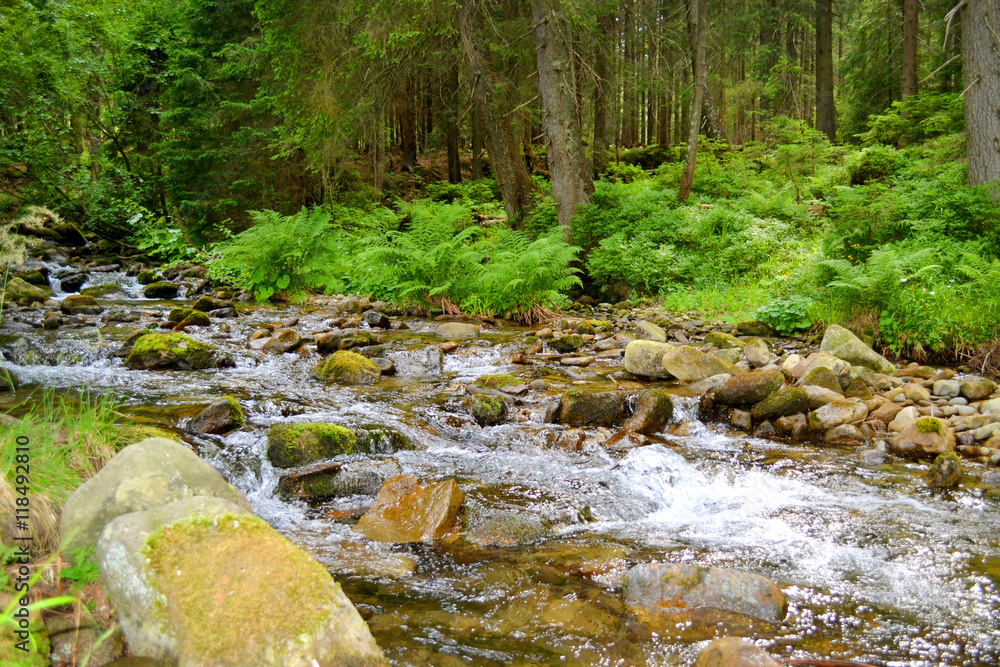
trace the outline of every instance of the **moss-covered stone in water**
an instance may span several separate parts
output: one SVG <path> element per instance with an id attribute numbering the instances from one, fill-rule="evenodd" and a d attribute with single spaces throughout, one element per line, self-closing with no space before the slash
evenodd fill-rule
<path id="1" fill-rule="evenodd" d="M 347 351 L 338 351 L 316 367 L 315 372 L 321 379 L 338 382 L 342 384 L 366 385 L 377 383 L 381 376 L 381 369 L 373 362 L 358 354 Z"/>
<path id="2" fill-rule="evenodd" d="M 215 366 L 215 347 L 195 340 L 181 333 L 164 334 L 150 333 L 136 339 L 125 361 L 125 365 L 129 368 L 138 369 L 143 368 L 148 370 L 170 368 L 176 368 L 184 370 L 202 369 Z"/>
<path id="3" fill-rule="evenodd" d="M 144 297 L 155 299 L 172 299 L 176 297 L 178 293 L 178 286 L 168 281 L 156 281 L 145 286 L 144 293 Z"/>
<path id="4" fill-rule="evenodd" d="M 575 333 L 583 335 L 596 335 L 597 331 L 595 327 L 591 323 L 586 321 L 582 321 L 577 325 L 575 329 Z"/>
<path id="5" fill-rule="evenodd" d="M 96 298 L 103 298 L 112 294 L 121 293 L 121 287 L 114 284 L 102 284 L 98 285 L 93 285 L 82 288 L 79 293 L 85 296 L 90 296 Z"/>
<path id="6" fill-rule="evenodd" d="M 168 322 L 179 323 L 184 322 L 188 324 L 199 326 L 208 326 L 210 323 L 210 318 L 206 313 L 192 308 L 184 307 L 174 307 L 170 312 L 167 318 Z"/>
<path id="7" fill-rule="evenodd" d="M 941 424 L 936 418 L 925 417 L 917 420 L 915 425 L 918 432 L 926 434 L 929 433 L 933 433 L 942 434 Z"/>
<path id="8" fill-rule="evenodd" d="M 467 407 L 472 415 L 480 426 L 489 426 L 499 424 L 506 418 L 508 411 L 505 400 L 501 397 L 483 394 L 475 394 L 468 399 Z"/>
<path id="9" fill-rule="evenodd" d="M 158 275 L 156 271 L 150 270 L 144 270 L 139 272 L 136 278 L 138 283 L 142 285 L 147 285 L 151 284 L 155 282 L 159 279 Z"/>
<path id="10" fill-rule="evenodd" d="M 267 457 L 273 465 L 280 468 L 290 468 L 305 465 L 309 463 L 343 454 L 352 454 L 360 450 L 358 439 L 354 433 L 343 426 L 325 423 L 312 423 L 310 424 L 280 424 L 272 426 L 268 432 Z"/>
<path id="11" fill-rule="evenodd" d="M 493 374 L 481 376 L 475 380 L 475 384 L 481 387 L 493 389 L 501 389 L 504 387 L 517 385 L 522 383 L 516 377 L 506 374 Z"/>
<path id="12" fill-rule="evenodd" d="M 945 488 L 957 486 L 961 481 L 964 474 L 963 467 L 959 458 L 955 452 L 947 452 L 937 456 L 934 462 L 928 470 L 926 479 L 929 486 Z"/>
<path id="13" fill-rule="evenodd" d="M 313 664 L 354 666 L 384 664 L 362 620 L 324 567 L 257 517 L 226 514 L 216 518 L 196 517 L 180 520 L 148 536 L 142 553 L 148 558 L 150 583 L 163 596 L 164 604 L 155 612 L 177 638 L 181 664 L 310 664 L 306 659 L 315 658 Z"/>
<path id="14" fill-rule="evenodd" d="M 573 334 L 554 339 L 549 341 L 549 345 L 555 350 L 564 353 L 574 351 L 582 347 L 584 342 L 582 336 L 578 334 Z"/>
<path id="15" fill-rule="evenodd" d="M 30 284 L 44 288 L 48 288 L 48 283 L 44 275 L 38 270 L 28 271 L 16 274 L 17 277 Z"/>

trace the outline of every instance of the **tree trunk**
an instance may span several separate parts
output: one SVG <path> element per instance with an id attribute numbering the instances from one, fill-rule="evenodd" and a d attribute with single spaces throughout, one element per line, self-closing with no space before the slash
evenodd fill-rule
<path id="1" fill-rule="evenodd" d="M 687 154 L 678 197 L 678 202 L 684 202 L 689 195 L 693 181 L 695 167 L 703 101 L 707 78 L 706 56 L 707 34 L 707 0 L 688 0 L 688 25 L 694 47 L 692 55 L 694 74 L 694 98 L 691 107 Z"/>
<path id="2" fill-rule="evenodd" d="M 484 151 L 481 119 L 475 104 L 473 104 L 471 124 L 471 148 L 472 152 L 471 165 L 471 176 L 472 180 L 477 181 L 483 179 L 482 160 L 482 156 Z"/>
<path id="3" fill-rule="evenodd" d="M 903 42 L 901 91 L 903 98 L 917 94 L 917 56 L 919 0 L 904 0 Z"/>
<path id="4" fill-rule="evenodd" d="M 463 53 L 473 85 L 473 100 L 487 135 L 487 144 L 491 167 L 501 193 L 509 223 L 514 227 L 518 226 L 530 208 L 532 184 L 519 149 L 521 145 L 516 139 L 508 116 L 497 105 L 495 97 L 496 82 L 486 58 L 486 51 L 482 41 L 482 18 L 480 0 L 468 0 L 460 6 L 458 20 Z"/>
<path id="5" fill-rule="evenodd" d="M 450 102 L 442 115 L 445 126 L 448 169 L 448 179 L 450 183 L 456 184 L 462 181 L 459 147 L 459 132 L 458 123 L 460 111 L 458 105 L 459 74 L 457 64 L 451 68 L 448 84 L 448 98 Z"/>
<path id="6" fill-rule="evenodd" d="M 412 172 L 417 163 L 417 141 L 416 136 L 417 112 L 415 102 L 415 92 L 413 82 L 409 80 L 403 85 L 403 95 L 400 105 L 401 165 L 401 172 Z"/>
<path id="7" fill-rule="evenodd" d="M 962 38 L 965 86 L 964 103 L 969 184 L 973 186 L 988 183 L 995 183 L 991 196 L 1000 201 L 1000 138 L 1000 36 L 1000 0 L 969 0 L 962 11 Z"/>
<path id="8" fill-rule="evenodd" d="M 380 97 L 376 99 L 376 112 L 375 125 L 373 135 L 374 153 L 373 176 L 373 187 L 379 192 L 383 191 L 384 183 L 385 149 L 385 101 Z"/>
<path id="9" fill-rule="evenodd" d="M 614 87 L 613 78 L 614 67 L 609 66 L 609 56 L 612 52 L 614 14 L 605 12 L 598 17 L 599 32 L 595 47 L 594 69 L 595 73 L 594 100 L 593 170 L 595 178 L 606 171 L 608 164 L 608 150 L 611 143 L 611 123 L 613 116 L 612 108 Z"/>
<path id="10" fill-rule="evenodd" d="M 832 0 L 816 0 L 816 129 L 825 134 L 831 143 L 835 141 L 836 137 L 833 67 L 832 32 Z"/>
<path id="11" fill-rule="evenodd" d="M 539 88 L 542 104 L 542 120 L 547 142 L 547 159 L 559 223 L 563 228 L 565 239 L 569 240 L 571 221 L 578 205 L 589 203 L 594 187 L 584 152 L 581 127 L 576 105 L 575 81 L 569 45 L 570 27 L 561 17 L 560 0 L 534 0 L 534 19 L 536 26 L 536 52 Z"/>

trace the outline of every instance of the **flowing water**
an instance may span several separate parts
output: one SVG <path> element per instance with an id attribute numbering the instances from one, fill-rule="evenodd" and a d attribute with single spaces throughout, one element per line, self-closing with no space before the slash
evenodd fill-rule
<path id="1" fill-rule="evenodd" d="M 140 321 L 46 331 L 16 320 L 41 317 L 37 310 L 4 317 L 0 347 L 23 384 L 116 393 L 136 421 L 180 426 L 210 401 L 228 393 L 243 405 L 249 426 L 222 438 L 183 436 L 210 463 L 248 495 L 256 513 L 328 566 L 362 613 L 393 665 L 688 665 L 702 645 L 684 628 L 655 634 L 635 621 L 620 597 L 621 577 L 635 563 L 654 560 L 736 567 L 776 580 L 789 597 L 789 617 L 760 642 L 778 656 L 853 659 L 884 665 L 996 665 L 1000 661 L 1000 507 L 974 480 L 954 492 L 931 491 L 922 482 L 919 464 L 900 463 L 866 467 L 852 449 L 757 440 L 697 420 L 696 399 L 679 386 L 660 383 L 675 394 L 675 421 L 686 422 L 683 436 L 660 435 L 653 445 L 611 454 L 598 444 L 606 434 L 595 431 L 578 452 L 550 446 L 561 427 L 542 423 L 546 404 L 571 386 L 611 386 L 611 364 L 582 370 L 508 365 L 513 345 L 523 330 L 492 332 L 446 356 L 441 369 L 427 364 L 423 348 L 435 342 L 432 321 L 406 320 L 410 330 L 387 332 L 385 342 L 400 373 L 369 389 L 326 386 L 308 376 L 318 357 L 251 352 L 244 342 L 257 325 L 300 316 L 299 331 L 321 331 L 330 313 L 306 307 L 257 309 L 190 334 L 233 353 L 235 367 L 208 371 L 129 371 L 112 355 L 122 340 L 176 303 L 142 300 L 137 283 L 118 272 L 91 280 L 122 285 L 121 300 L 101 301 L 111 311 L 147 314 Z M 480 546 L 459 537 L 427 545 L 386 545 L 366 541 L 350 527 L 373 498 L 358 496 L 313 505 L 277 499 L 277 475 L 264 455 L 267 426 L 299 420 L 389 426 L 409 437 L 419 448 L 392 455 L 402 470 L 426 481 L 454 477 L 465 491 L 468 511 L 517 516 L 544 536 L 516 547 Z M 462 410 L 463 385 L 488 372 L 546 379 L 548 389 L 527 394 L 509 424 L 481 429 Z M 29 388 L 0 403 L 6 409 L 30 396 Z"/>

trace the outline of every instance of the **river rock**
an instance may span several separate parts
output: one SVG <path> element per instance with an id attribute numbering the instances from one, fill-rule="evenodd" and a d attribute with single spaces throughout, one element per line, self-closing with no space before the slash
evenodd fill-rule
<path id="1" fill-rule="evenodd" d="M 439 325 L 435 331 L 436 335 L 440 337 L 451 338 L 473 338 L 479 336 L 479 328 L 475 325 L 466 323 L 454 322 L 450 322 Z"/>
<path id="2" fill-rule="evenodd" d="M 381 312 L 374 310 L 369 310 L 362 313 L 362 320 L 370 327 L 376 327 L 384 329 L 388 329 L 390 326 L 390 321 L 388 317 Z"/>
<path id="3" fill-rule="evenodd" d="M 177 285 L 167 281 L 156 281 L 145 286 L 143 293 L 146 298 L 155 299 L 172 299 L 177 296 L 179 289 Z"/>
<path id="4" fill-rule="evenodd" d="M 771 325 L 761 321 L 754 320 L 737 323 L 736 328 L 738 332 L 749 336 L 768 337 L 775 336 L 777 332 Z"/>
<path id="5" fill-rule="evenodd" d="M 827 404 L 811 412 L 807 416 L 809 427 L 815 431 L 831 429 L 836 426 L 863 421 L 867 416 L 867 408 L 864 402 L 858 399 L 841 399 Z"/>
<path id="6" fill-rule="evenodd" d="M 101 533 L 97 555 L 101 575 L 126 637 L 131 654 L 183 665 L 283 665 L 333 667 L 357 667 L 386 664 L 364 621 L 325 568 L 266 524 L 237 506 L 214 498 L 192 498 L 147 511 L 119 516 Z M 266 601 L 267 613 L 261 611 L 262 601 Z"/>
<path id="7" fill-rule="evenodd" d="M 804 389 L 796 387 L 786 387 L 777 390 L 755 405 L 751 411 L 755 420 L 770 420 L 789 415 L 808 412 L 809 408 L 809 396 Z"/>
<path id="8" fill-rule="evenodd" d="M 927 473 L 926 480 L 929 486 L 941 488 L 946 488 L 958 486 L 964 475 L 964 470 L 961 461 L 955 452 L 946 452 L 937 456 Z"/>
<path id="9" fill-rule="evenodd" d="M 201 296 L 193 303 L 192 307 L 196 310 L 208 313 L 215 310 L 225 309 L 232 306 L 231 302 L 210 296 Z"/>
<path id="10" fill-rule="evenodd" d="M 930 399 L 930 393 L 928 390 L 916 383 L 908 383 L 884 393 L 887 400 L 901 402 L 905 400 L 909 400 L 919 404 L 927 403 Z M 901 396 L 903 398 L 896 398 Z"/>
<path id="11" fill-rule="evenodd" d="M 508 412 L 506 401 L 502 397 L 481 393 L 475 393 L 466 400 L 466 408 L 480 426 L 485 427 L 499 424 L 506 420 Z"/>
<path id="12" fill-rule="evenodd" d="M 203 433 L 222 434 L 245 425 L 245 419 L 242 409 L 233 397 L 227 396 L 211 404 L 190 421 L 189 429 Z"/>
<path id="13" fill-rule="evenodd" d="M 782 387 L 784 383 L 784 376 L 780 371 L 758 370 L 751 372 L 733 376 L 722 385 L 716 392 L 716 400 L 723 405 L 753 405 L 759 403 Z"/>
<path id="14" fill-rule="evenodd" d="M 364 459 L 345 463 L 338 461 L 322 461 L 288 470 L 280 474 L 277 492 L 284 497 L 293 497 L 309 501 L 321 500 L 332 497 L 345 497 L 355 495 L 375 495 L 386 480 L 402 473 L 399 463 L 392 459 L 380 460 Z"/>
<path id="15" fill-rule="evenodd" d="M 698 655 L 693 667 L 784 667 L 786 664 L 776 659 L 764 650 L 758 647 L 750 640 L 738 637 L 727 637 L 711 641 Z"/>
<path id="16" fill-rule="evenodd" d="M 848 383 L 852 366 L 847 362 L 832 355 L 824 352 L 812 353 L 792 369 L 793 378 L 801 378 L 807 375 L 816 368 L 826 368 L 831 370 L 843 387 Z"/>
<path id="17" fill-rule="evenodd" d="M 279 468 L 290 468 L 302 466 L 321 460 L 344 454 L 352 454 L 359 451 L 358 437 L 352 431 L 340 425 L 326 423 L 286 424 L 271 425 L 267 434 L 267 456 L 272 465 Z"/>
<path id="18" fill-rule="evenodd" d="M 353 528 L 372 540 L 395 543 L 425 542 L 439 539 L 450 531 L 464 498 L 464 494 L 453 479 L 424 485 L 411 475 L 401 475 L 388 479 L 379 491 L 374 504 L 361 518 Z"/>
<path id="19" fill-rule="evenodd" d="M 905 427 L 890 440 L 890 451 L 896 455 L 917 458 L 929 456 L 936 456 L 943 453 L 955 451 L 956 443 L 954 432 L 948 424 L 934 417 L 922 417 Z"/>
<path id="20" fill-rule="evenodd" d="M 324 333 L 316 335 L 317 350 L 321 353 L 335 352 L 339 350 L 346 350 L 376 344 L 379 340 L 371 331 L 355 328 L 350 328 L 337 331 Z"/>
<path id="21" fill-rule="evenodd" d="M 611 427 L 620 424 L 625 417 L 626 409 L 626 396 L 624 392 L 615 390 L 611 391 L 606 391 L 582 389 L 570 389 L 561 398 L 555 418 L 557 423 L 575 427 L 588 426 L 602 426 Z"/>
<path id="22" fill-rule="evenodd" d="M 378 383 L 381 377 L 381 369 L 373 362 L 358 354 L 348 351 L 337 351 L 314 368 L 314 373 L 321 379 L 348 385 L 369 385 Z"/>
<path id="23" fill-rule="evenodd" d="M 889 431 L 900 432 L 907 426 L 911 424 L 919 418 L 920 414 L 915 406 L 908 406 L 900 409 L 888 424 Z"/>
<path id="24" fill-rule="evenodd" d="M 119 295 L 124 296 L 123 288 L 119 285 L 115 284 L 100 284 L 93 285 L 80 289 L 80 295 L 89 296 L 96 298 L 108 298 L 113 295 Z"/>
<path id="25" fill-rule="evenodd" d="M 662 358 L 662 366 L 669 374 L 684 382 L 693 382 L 723 373 L 737 374 L 738 370 L 732 365 L 694 348 L 686 346 L 667 346 Z"/>
<path id="26" fill-rule="evenodd" d="M 548 344 L 553 349 L 561 353 L 574 352 L 584 345 L 583 337 L 578 334 L 571 334 L 551 339 Z"/>
<path id="27" fill-rule="evenodd" d="M 0 391 L 15 391 L 19 386 L 19 381 L 17 377 L 13 372 L 1 365 L 0 366 Z"/>
<path id="28" fill-rule="evenodd" d="M 526 511 L 498 510 L 477 505 L 464 510 L 462 521 L 463 536 L 469 542 L 480 546 L 497 547 L 508 547 L 531 543 L 543 538 L 549 533 L 549 526 L 536 514 Z"/>
<path id="29" fill-rule="evenodd" d="M 121 450 L 95 475 L 74 491 L 65 502 L 61 515 L 60 528 L 61 543 L 66 551 L 93 545 L 104 526 L 115 517 L 132 512 L 142 511 L 164 504 L 195 496 L 214 496 L 230 501 L 250 512 L 250 506 L 242 492 L 227 483 L 217 471 L 182 444 L 165 438 L 149 438 Z"/>
<path id="30" fill-rule="evenodd" d="M 844 395 L 826 388 L 813 385 L 805 385 L 801 387 L 807 393 L 810 409 L 816 409 L 831 402 L 843 399 Z"/>
<path id="31" fill-rule="evenodd" d="M 997 385 L 991 380 L 981 377 L 964 379 L 960 384 L 960 392 L 963 397 L 970 401 L 979 401 L 987 398 L 997 390 Z"/>
<path id="32" fill-rule="evenodd" d="M 210 317 L 204 312 L 193 308 L 183 307 L 173 307 L 168 315 L 167 321 L 173 323 L 198 326 L 210 326 Z"/>
<path id="33" fill-rule="evenodd" d="M 746 344 L 743 348 L 743 354 L 749 364 L 754 368 L 760 368 L 766 366 L 770 362 L 771 356 L 771 352 L 769 344 L 760 338 L 754 337 L 746 340 Z"/>
<path id="34" fill-rule="evenodd" d="M 56 274 L 60 281 L 60 289 L 64 292 L 69 293 L 78 292 L 80 289 L 89 278 L 89 274 L 82 272 L 72 272 L 64 275 Z"/>
<path id="35" fill-rule="evenodd" d="M 979 406 L 979 412 L 983 414 L 993 414 L 1000 417 L 1000 398 L 994 399 L 983 401 Z"/>
<path id="36" fill-rule="evenodd" d="M 741 361 L 743 357 L 742 350 L 738 348 L 731 348 L 727 349 L 714 349 L 709 352 L 710 355 L 727 363 L 735 365 Z"/>
<path id="37" fill-rule="evenodd" d="M 816 367 L 799 380 L 795 386 L 802 386 L 809 385 L 821 387 L 837 393 L 842 396 L 844 391 L 838 378 L 829 368 L 823 367 Z"/>
<path id="38" fill-rule="evenodd" d="M 862 445 L 867 441 L 861 430 L 853 424 L 840 424 L 824 431 L 822 438 L 825 443 L 837 445 L 856 446 Z"/>
<path id="39" fill-rule="evenodd" d="M 903 409 L 903 407 L 893 402 L 885 402 L 869 414 L 869 419 L 880 421 L 887 429 L 889 425 Z"/>
<path id="40" fill-rule="evenodd" d="M 50 296 L 51 292 L 38 286 L 31 284 L 20 278 L 16 277 L 8 277 L 4 292 L 5 294 L 4 300 L 7 302 L 15 303 L 23 299 L 30 303 L 35 302 L 44 303 Z"/>
<path id="41" fill-rule="evenodd" d="M 135 340 L 125 360 L 125 366 L 131 369 L 159 370 L 164 369 L 194 370 L 217 367 L 218 363 L 215 353 L 217 348 L 193 339 L 181 333 L 146 333 Z"/>
<path id="42" fill-rule="evenodd" d="M 300 335 L 292 329 L 280 329 L 275 332 L 262 347 L 262 351 L 276 354 L 280 354 L 293 351 L 301 345 L 302 340 Z"/>
<path id="43" fill-rule="evenodd" d="M 795 440 L 802 439 L 808 435 L 808 425 L 806 415 L 802 414 L 795 414 L 790 416 L 780 417 L 774 421 L 774 425 L 776 432 L 779 436 L 789 438 Z"/>
<path id="44" fill-rule="evenodd" d="M 729 349 L 737 349 L 742 350 L 746 343 L 742 340 L 728 333 L 714 331 L 705 335 L 704 339 L 704 343 L 712 345 L 722 350 Z"/>
<path id="45" fill-rule="evenodd" d="M 731 612 L 771 623 L 781 622 L 787 614 L 787 598 L 780 588 L 764 577 L 735 569 L 708 567 L 676 563 L 644 563 L 632 567 L 626 574 L 622 586 L 623 596 L 629 605 L 640 610 L 642 616 L 682 614 L 700 608 L 709 608 Z"/>
<path id="46" fill-rule="evenodd" d="M 624 364 L 626 371 L 635 375 L 645 377 L 661 378 L 670 377 L 670 373 L 663 367 L 663 357 L 673 346 L 653 341 L 642 341 L 636 340 L 628 343 L 625 349 Z"/>
<path id="47" fill-rule="evenodd" d="M 666 333 L 662 328 L 655 324 L 642 320 L 635 324 L 636 339 L 641 340 L 649 340 L 662 343 L 666 343 Z"/>
<path id="48" fill-rule="evenodd" d="M 64 298 L 60 304 L 60 308 L 62 312 L 68 315 L 93 314 L 98 314 L 104 310 L 98 303 L 94 297 L 83 295 L 71 295 Z"/>
<path id="49" fill-rule="evenodd" d="M 635 403 L 633 414 L 623 426 L 623 430 L 647 435 L 663 431 L 673 416 L 673 403 L 669 393 L 659 389 L 647 389 L 640 394 Z"/>
<path id="50" fill-rule="evenodd" d="M 959 396 L 961 392 L 961 382 L 956 380 L 945 379 L 935 381 L 932 388 L 932 392 L 934 396 L 953 398 Z"/>
<path id="51" fill-rule="evenodd" d="M 828 326 L 819 349 L 851 364 L 867 367 L 877 372 L 889 375 L 895 374 L 895 366 L 881 355 L 877 353 L 846 328 L 833 324 Z"/>

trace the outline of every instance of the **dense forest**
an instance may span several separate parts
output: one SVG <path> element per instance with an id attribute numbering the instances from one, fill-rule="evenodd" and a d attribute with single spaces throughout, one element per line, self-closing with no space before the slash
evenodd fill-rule
<path id="1" fill-rule="evenodd" d="M 0 12 L 0 205 L 10 227 L 30 205 L 46 205 L 95 238 L 169 261 L 201 257 L 213 272 L 264 299 L 295 298 L 305 290 L 355 292 L 452 311 L 531 319 L 582 296 L 610 302 L 646 296 L 663 298 L 667 306 L 753 314 L 789 331 L 821 321 L 849 320 L 898 352 L 957 354 L 993 338 L 1000 302 L 1000 217 L 990 185 L 1000 174 L 998 8 L 992 0 L 699 1 L 593 0 L 361 2 L 9 0 Z"/>

